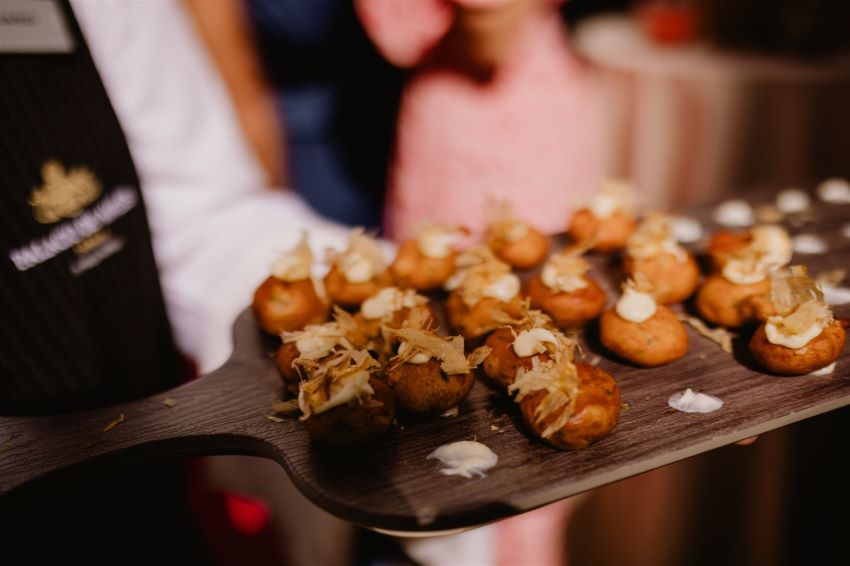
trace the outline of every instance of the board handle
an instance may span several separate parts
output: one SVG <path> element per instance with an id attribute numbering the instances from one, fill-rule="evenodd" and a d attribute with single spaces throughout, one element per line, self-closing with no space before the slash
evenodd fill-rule
<path id="1" fill-rule="evenodd" d="M 0 417 L 0 495 L 22 495 L 33 490 L 39 490 L 64 479 L 113 465 L 129 463 L 139 459 L 196 450 L 199 436 L 210 449 L 225 449 L 230 441 L 227 432 L 206 427 L 192 431 L 191 422 L 208 423 L 211 414 L 227 411 L 227 405 L 209 397 L 203 402 L 204 392 L 218 380 L 216 374 L 227 370 L 226 365 L 216 372 L 165 392 L 123 404 L 81 412 L 44 416 Z"/>

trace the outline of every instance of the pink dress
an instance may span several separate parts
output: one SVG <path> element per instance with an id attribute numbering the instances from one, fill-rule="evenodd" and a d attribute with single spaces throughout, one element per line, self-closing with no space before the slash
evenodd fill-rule
<path id="1" fill-rule="evenodd" d="M 477 235 L 485 228 L 485 204 L 489 198 L 510 201 L 518 217 L 549 233 L 564 232 L 571 212 L 582 198 L 591 193 L 600 180 L 600 120 L 586 71 L 569 49 L 565 28 L 553 1 L 550 9 L 538 10 L 522 29 L 505 61 L 489 82 L 480 82 L 429 60 L 429 53 L 451 27 L 453 15 L 451 5 L 445 0 L 358 0 L 358 10 L 365 28 L 387 59 L 398 65 L 414 68 L 403 93 L 398 123 L 396 144 L 385 205 L 385 229 L 389 238 L 406 239 L 418 223 L 425 220 L 466 225 Z M 462 0 L 466 4 L 494 4 L 493 0 Z"/>

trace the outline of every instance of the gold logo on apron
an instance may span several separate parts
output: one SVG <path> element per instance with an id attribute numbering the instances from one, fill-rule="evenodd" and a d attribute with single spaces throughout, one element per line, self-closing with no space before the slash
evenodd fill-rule
<path id="1" fill-rule="evenodd" d="M 52 160 L 44 163 L 41 171 L 44 184 L 34 189 L 28 201 L 33 208 L 34 217 L 40 224 L 54 223 L 64 218 L 76 218 L 86 206 L 94 201 L 101 193 L 101 185 L 93 173 L 85 167 L 77 167 L 66 170 L 58 161 Z"/>

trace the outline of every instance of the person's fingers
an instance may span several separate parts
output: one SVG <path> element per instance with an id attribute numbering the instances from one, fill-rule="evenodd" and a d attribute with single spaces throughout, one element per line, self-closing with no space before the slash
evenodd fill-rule
<path id="1" fill-rule="evenodd" d="M 758 438 L 758 436 L 754 436 L 742 440 L 735 443 L 736 445 L 741 446 L 747 446 L 752 444 L 755 443 Z"/>

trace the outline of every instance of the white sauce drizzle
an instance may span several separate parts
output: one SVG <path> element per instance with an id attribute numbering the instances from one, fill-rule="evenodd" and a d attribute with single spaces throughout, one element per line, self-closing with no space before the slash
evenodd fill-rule
<path id="1" fill-rule="evenodd" d="M 616 313 L 622 318 L 628 321 L 638 323 L 644 322 L 653 316 L 656 312 L 657 308 L 655 300 L 650 294 L 637 291 L 629 287 L 627 287 L 615 307 Z"/>
<path id="2" fill-rule="evenodd" d="M 535 328 L 521 331 L 517 336 L 512 345 L 515 354 L 519 357 L 528 357 L 546 351 L 546 342 L 557 346 L 557 339 L 551 331 L 543 328 Z"/>
<path id="3" fill-rule="evenodd" d="M 839 178 L 831 178 L 822 182 L 819 186 L 817 190 L 819 198 L 825 202 L 836 204 L 850 204 L 850 183 L 847 179 Z"/>
<path id="4" fill-rule="evenodd" d="M 727 201 L 718 206 L 714 215 L 714 220 L 718 223 L 728 226 L 739 227 L 754 225 L 755 219 L 753 209 L 746 201 L 738 199 Z"/>
<path id="5" fill-rule="evenodd" d="M 785 214 L 789 214 L 802 212 L 810 208 L 811 202 L 809 195 L 805 192 L 799 189 L 787 189 L 782 191 L 777 195 L 776 202 L 776 206 L 779 211 Z"/>
<path id="6" fill-rule="evenodd" d="M 427 459 L 438 459 L 444 466 L 439 472 L 445 475 L 457 475 L 471 480 L 474 476 L 485 477 L 486 471 L 494 467 L 498 461 L 498 456 L 488 447 L 481 443 L 473 441 L 461 441 L 442 445 L 429 454 Z"/>
<path id="7" fill-rule="evenodd" d="M 673 217 L 671 220 L 671 226 L 674 237 L 679 243 L 695 243 L 702 239 L 703 235 L 703 230 L 701 224 L 697 220 L 686 217 Z"/>
<path id="8" fill-rule="evenodd" d="M 781 331 L 776 324 L 782 317 L 770 317 L 765 326 L 765 332 L 767 340 L 772 344 L 779 345 L 796 350 L 802 348 L 819 335 L 826 326 L 826 323 L 817 323 L 813 324 L 804 332 L 792 334 L 788 334 Z"/>
<path id="9" fill-rule="evenodd" d="M 823 254 L 828 250 L 828 246 L 826 242 L 823 238 L 812 234 L 801 234 L 794 237 L 792 240 L 793 251 L 804 254 Z"/>
<path id="10" fill-rule="evenodd" d="M 668 406 L 679 411 L 687 413 L 707 413 L 715 411 L 719 409 L 723 406 L 723 401 L 717 397 L 712 395 L 696 392 L 689 388 L 682 392 L 678 392 L 671 395 L 668 400 Z"/>
<path id="11" fill-rule="evenodd" d="M 515 274 L 509 273 L 490 283 L 480 292 L 482 296 L 494 298 L 503 302 L 507 302 L 514 298 L 519 293 L 521 284 L 519 279 Z"/>

